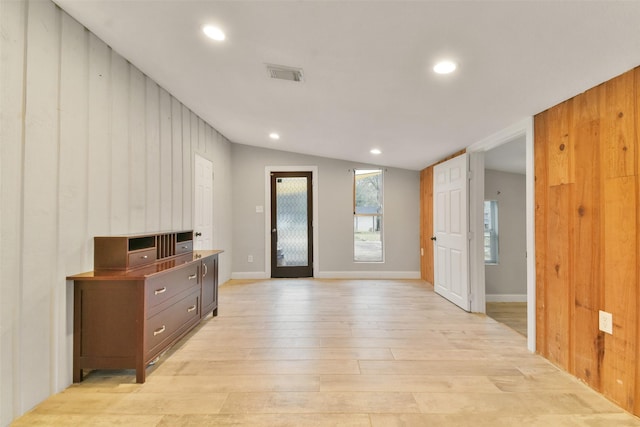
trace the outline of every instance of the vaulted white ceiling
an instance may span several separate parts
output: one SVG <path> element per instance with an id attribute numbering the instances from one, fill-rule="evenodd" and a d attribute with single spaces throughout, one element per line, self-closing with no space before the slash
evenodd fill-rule
<path id="1" fill-rule="evenodd" d="M 233 142 L 308 154 L 410 169 L 422 169 L 435 161 L 632 68 L 640 64 L 640 1 L 318 1 L 54 0 L 63 9 L 179 99 Z M 270 79 L 264 64 L 269 63 L 303 68 L 304 83 Z M 433 63 L 446 57 L 459 63 L 456 72 L 447 76 L 433 74 Z M 200 31 L 208 23 L 218 25 L 227 35 L 225 42 L 213 42 Z M 279 141 L 269 140 L 270 131 L 282 135 Z M 383 151 L 376 157 L 369 152 L 373 147 Z"/>

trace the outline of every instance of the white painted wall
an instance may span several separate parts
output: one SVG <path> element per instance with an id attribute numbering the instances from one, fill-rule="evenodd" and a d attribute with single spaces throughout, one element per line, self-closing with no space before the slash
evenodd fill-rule
<path id="1" fill-rule="evenodd" d="M 234 252 L 232 261 L 233 277 L 265 277 L 265 213 L 256 213 L 256 206 L 263 206 L 268 211 L 269 201 L 265 199 L 265 168 L 269 166 L 316 166 L 318 170 L 318 217 L 314 220 L 319 232 L 319 240 L 316 244 L 319 266 L 318 277 L 343 278 L 419 278 L 419 172 L 386 167 L 384 178 L 384 217 L 385 263 L 354 263 L 353 258 L 353 169 L 373 166 L 326 158 L 304 155 L 237 144 L 232 144 L 233 210 L 234 214 L 233 233 Z M 248 254 L 253 256 L 254 263 L 248 263 Z"/>
<path id="2" fill-rule="evenodd" d="M 485 268 L 486 297 L 487 301 L 512 302 L 526 302 L 527 290 L 526 241 L 526 176 L 521 174 L 485 169 L 485 200 L 498 200 L 499 263 L 495 265 L 487 264 Z"/>
<path id="3" fill-rule="evenodd" d="M 48 0 L 2 0 L 0 4 L 1 43 L 0 110 L 0 376 L 0 425 L 5 425 L 50 395 L 71 384 L 72 344 L 72 285 L 65 276 L 93 269 L 93 236 L 113 234 L 190 228 L 192 224 L 193 157 L 198 153 L 214 162 L 214 244 L 225 251 L 220 258 L 220 280 L 225 281 L 231 276 L 231 143 L 168 93 Z"/>

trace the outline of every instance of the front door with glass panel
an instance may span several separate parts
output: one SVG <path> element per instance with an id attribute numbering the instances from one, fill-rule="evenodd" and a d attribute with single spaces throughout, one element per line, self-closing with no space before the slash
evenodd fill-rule
<path id="1" fill-rule="evenodd" d="M 313 277 L 312 250 L 312 172 L 271 172 L 271 278 L 298 277 Z"/>

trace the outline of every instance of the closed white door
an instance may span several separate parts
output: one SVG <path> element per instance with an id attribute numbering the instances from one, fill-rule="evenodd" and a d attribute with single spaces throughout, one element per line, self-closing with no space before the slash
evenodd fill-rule
<path id="1" fill-rule="evenodd" d="M 195 159 L 195 170 L 194 219 L 194 249 L 200 249 L 202 250 L 213 249 L 213 166 L 212 162 L 196 154 Z"/>
<path id="2" fill-rule="evenodd" d="M 469 243 L 468 232 L 468 155 L 464 154 L 434 167 L 434 237 L 434 287 L 434 291 L 465 310 L 470 311 L 468 264 Z"/>

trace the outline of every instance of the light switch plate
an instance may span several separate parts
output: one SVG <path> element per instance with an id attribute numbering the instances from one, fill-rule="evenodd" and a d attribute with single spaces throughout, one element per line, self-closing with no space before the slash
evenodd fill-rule
<path id="1" fill-rule="evenodd" d="M 612 314 L 601 310 L 599 312 L 599 327 L 600 331 L 607 332 L 605 333 L 613 334 L 613 327 Z"/>

